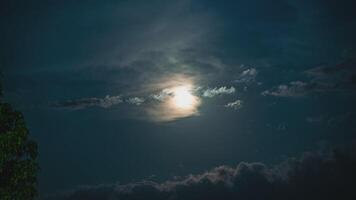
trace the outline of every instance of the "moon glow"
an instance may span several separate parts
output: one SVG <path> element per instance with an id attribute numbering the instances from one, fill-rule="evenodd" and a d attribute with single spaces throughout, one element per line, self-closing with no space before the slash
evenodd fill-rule
<path id="1" fill-rule="evenodd" d="M 174 105 L 175 106 L 179 109 L 183 109 L 185 110 L 190 109 L 196 106 L 196 98 L 192 95 L 191 90 L 192 89 L 188 86 L 179 86 L 173 89 L 173 96 L 172 100 Z"/>
<path id="2" fill-rule="evenodd" d="M 146 105 L 145 110 L 148 115 L 149 119 L 158 122 L 165 122 L 172 121 L 183 118 L 200 115 L 199 108 L 202 102 L 200 95 L 200 87 L 196 85 L 197 79 L 196 77 L 190 77 L 185 75 L 179 74 L 174 74 L 169 76 L 165 76 L 164 78 L 155 80 L 156 81 L 146 86 L 147 93 L 150 93 L 150 101 L 148 100 Z"/>

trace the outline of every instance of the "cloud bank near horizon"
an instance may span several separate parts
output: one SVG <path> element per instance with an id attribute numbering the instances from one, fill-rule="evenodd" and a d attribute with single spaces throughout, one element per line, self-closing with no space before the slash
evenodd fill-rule
<path id="1" fill-rule="evenodd" d="M 163 200 L 183 200 L 236 199 L 263 199 L 267 200 L 290 199 L 352 199 L 356 194 L 354 187 L 356 175 L 354 169 L 356 166 L 356 156 L 354 151 L 347 151 L 335 150 L 330 153 L 305 153 L 300 159 L 290 158 L 279 164 L 270 167 L 262 163 L 250 163 L 242 162 L 235 167 L 224 166 L 220 166 L 201 174 L 183 177 L 161 183 L 146 180 L 139 182 L 122 185 L 118 184 L 91 186 L 86 186 L 70 191 L 60 193 L 46 197 L 45 200 L 124 200 L 128 199 Z"/>

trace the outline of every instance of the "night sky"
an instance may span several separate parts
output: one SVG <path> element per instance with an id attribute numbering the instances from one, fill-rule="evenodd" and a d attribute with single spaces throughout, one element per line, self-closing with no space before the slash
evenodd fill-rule
<path id="1" fill-rule="evenodd" d="M 283 174 L 283 164 L 293 159 L 302 164 L 310 159 L 324 160 L 331 148 L 349 146 L 355 138 L 356 126 L 356 3 L 352 0 L 276 0 L 272 1 L 254 0 L 215 1 L 211 0 L 172 0 L 70 1 L 27 1 L 9 0 L 0 2 L 0 66 L 5 99 L 24 114 L 31 136 L 39 145 L 39 182 L 40 197 L 44 199 L 76 200 L 154 199 L 206 199 L 231 195 L 224 190 L 233 191 L 236 185 L 249 185 L 245 192 L 231 197 L 246 197 L 263 186 L 261 179 L 275 183 Z M 205 189 L 213 194 L 204 197 L 191 195 L 204 193 Z M 260 175 L 259 179 L 248 176 L 243 173 Z"/>

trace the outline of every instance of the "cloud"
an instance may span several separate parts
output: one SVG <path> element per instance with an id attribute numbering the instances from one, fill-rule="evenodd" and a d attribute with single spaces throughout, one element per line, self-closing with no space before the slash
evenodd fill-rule
<path id="1" fill-rule="evenodd" d="M 132 97 L 126 100 L 126 102 L 130 104 L 133 104 L 138 106 L 145 102 L 145 99 L 143 98 L 136 97 Z"/>
<path id="2" fill-rule="evenodd" d="M 306 117 L 306 121 L 309 123 L 320 123 L 324 120 L 326 119 L 324 119 L 325 117 L 321 115 L 319 116 L 314 116 Z"/>
<path id="3" fill-rule="evenodd" d="M 241 83 L 247 83 L 254 82 L 258 73 L 258 71 L 254 68 L 250 68 L 245 70 L 232 82 Z"/>
<path id="4" fill-rule="evenodd" d="M 127 10 L 135 10 L 141 15 L 132 15 L 131 12 L 127 13 L 123 12 L 123 17 L 116 17 L 120 20 L 122 18 L 126 19 L 125 23 L 120 23 L 116 31 L 121 35 L 120 40 L 117 40 L 117 34 L 113 34 L 116 42 L 112 44 L 113 48 L 108 49 L 107 58 L 102 58 L 98 59 L 98 63 L 120 71 L 127 71 L 131 72 L 135 79 L 135 85 L 139 87 L 143 87 L 159 79 L 172 76 L 176 74 L 190 74 L 194 76 L 204 76 L 209 73 L 219 71 L 221 66 L 220 60 L 211 55 L 205 48 L 212 46 L 210 42 L 212 36 L 216 35 L 219 29 L 215 29 L 216 21 L 215 16 L 211 13 L 205 10 L 197 10 L 193 8 L 196 2 L 188 0 L 182 1 L 154 1 L 149 4 L 131 3 L 127 3 L 128 7 Z M 132 79 L 124 77 L 121 82 L 131 83 Z M 135 22 L 139 19 L 140 23 L 126 23 L 131 21 Z M 120 5 L 119 11 L 124 8 Z M 203 72 L 208 65 L 208 70 Z"/>
<path id="5" fill-rule="evenodd" d="M 305 71 L 306 74 L 312 77 L 322 79 L 329 78 L 333 76 L 342 76 L 339 78 L 352 78 L 356 73 L 356 60 L 347 60 L 334 65 L 327 65 L 315 67 Z"/>
<path id="6" fill-rule="evenodd" d="M 303 72 L 312 80 L 306 81 L 294 81 L 287 84 L 282 84 L 278 86 L 262 92 L 261 94 L 265 96 L 269 95 L 271 96 L 288 97 L 292 97 L 303 96 L 311 93 L 318 92 L 326 92 L 341 91 L 345 92 L 354 90 L 356 86 L 356 60 L 347 60 L 335 65 L 318 66 L 310 69 Z"/>
<path id="7" fill-rule="evenodd" d="M 86 109 L 92 107 L 97 107 L 108 108 L 123 102 L 129 104 L 138 106 L 142 105 L 140 111 L 142 111 L 138 118 L 158 122 L 164 122 L 177 120 L 177 119 L 200 115 L 199 108 L 201 104 L 201 98 L 204 97 L 210 97 L 209 98 L 220 95 L 231 94 L 235 92 L 235 88 L 233 87 L 228 88 L 226 86 L 203 90 L 201 86 L 194 85 L 193 81 L 189 77 L 180 76 L 176 77 L 169 77 L 168 81 L 163 80 L 154 85 L 148 85 L 146 90 L 135 92 L 141 97 L 135 96 L 130 96 L 130 92 L 119 96 L 107 96 L 103 98 L 91 97 L 93 98 L 82 98 L 73 100 L 61 101 L 53 103 L 51 105 L 58 108 L 81 109 Z M 177 106 L 175 98 L 175 90 L 180 87 L 188 89 L 191 96 L 191 101 L 189 107 L 183 108 Z M 237 109 L 241 106 L 242 101 L 238 100 L 238 101 L 228 103 L 225 107 Z M 162 88 L 156 92 L 155 88 Z M 125 95 L 125 99 L 121 97 Z"/>
<path id="8" fill-rule="evenodd" d="M 160 183 L 152 181 L 144 181 L 122 185 L 118 184 L 91 186 L 82 187 L 71 191 L 49 196 L 44 200 L 124 200 L 128 199 L 163 200 L 207 200 L 214 199 L 218 200 L 222 199 L 226 200 L 235 199 L 262 199 L 266 200 L 293 199 L 352 199 L 356 194 L 354 188 L 356 177 L 354 170 L 356 167 L 356 158 L 353 152 L 338 150 L 328 153 L 305 153 L 300 159 L 290 158 L 279 164 L 269 167 L 262 163 L 250 163 L 242 162 L 235 167 L 223 166 L 217 167 L 204 173 L 196 175 L 191 175 Z"/>
<path id="9" fill-rule="evenodd" d="M 304 96 L 309 93 L 314 92 L 324 92 L 334 90 L 336 89 L 334 85 L 326 84 L 328 83 L 314 82 L 293 81 L 288 84 L 289 85 L 283 84 L 268 90 L 266 90 L 261 93 L 263 96 L 267 96 L 267 95 L 271 96 L 284 97 L 297 97 Z"/>
<path id="10" fill-rule="evenodd" d="M 327 126 L 328 127 L 340 127 L 349 125 L 354 123 L 353 119 L 356 119 L 356 117 L 355 112 L 351 111 L 348 112 L 340 114 L 333 114 L 335 115 L 325 114 L 321 115 L 311 116 L 306 117 L 306 122 L 313 124 L 322 124 Z"/>
<path id="11" fill-rule="evenodd" d="M 163 122 L 172 121 L 177 119 L 200 115 L 199 114 L 199 107 L 201 102 L 200 97 L 196 94 L 200 87 L 195 87 L 191 84 L 187 83 L 190 81 L 185 81 L 185 84 L 178 84 L 168 88 L 163 89 L 158 93 L 149 96 L 155 101 L 151 101 L 151 104 L 146 108 L 146 112 L 151 120 L 158 122 Z M 190 100 L 189 104 L 184 107 L 177 105 L 177 91 L 183 91 L 187 93 Z"/>
<path id="12" fill-rule="evenodd" d="M 278 87 L 267 90 L 262 92 L 262 95 L 265 96 L 269 95 L 272 96 L 289 97 L 304 96 L 307 92 L 306 88 L 308 84 L 304 82 L 300 81 L 293 81 L 295 82 L 291 82 L 289 85 L 285 85 L 283 84 L 278 86 Z"/>
<path id="13" fill-rule="evenodd" d="M 159 93 L 150 95 L 151 98 L 158 101 L 163 101 L 169 97 L 170 95 L 171 97 L 173 93 L 170 89 L 166 88 L 167 89 L 164 89 L 161 91 Z"/>
<path id="14" fill-rule="evenodd" d="M 305 70 L 305 74 L 314 79 L 315 81 L 323 83 L 333 84 L 336 89 L 340 90 L 344 90 L 355 89 L 356 83 L 356 60 L 354 59 L 350 59 L 352 60 L 347 60 L 337 64 L 333 65 L 320 66 L 312 68 L 306 71 Z"/>
<path id="15" fill-rule="evenodd" d="M 203 97 L 206 97 L 211 98 L 216 96 L 228 94 L 232 94 L 236 91 L 234 87 L 232 86 L 229 88 L 228 88 L 225 86 L 218 88 L 216 87 L 212 89 L 206 89 L 203 93 Z"/>
<path id="16" fill-rule="evenodd" d="M 242 107 L 242 103 L 244 103 L 240 100 L 235 100 L 237 101 L 230 102 L 225 105 L 226 108 L 232 108 L 236 110 L 241 108 Z"/>
<path id="17" fill-rule="evenodd" d="M 90 98 L 85 98 L 73 100 L 71 100 L 60 102 L 58 102 L 51 104 L 55 107 L 63 108 L 78 109 L 82 109 L 90 107 L 97 107 L 108 108 L 112 106 L 116 105 L 123 102 L 121 96 L 110 96 L 108 95 L 103 98 L 98 98 L 94 97 Z"/>

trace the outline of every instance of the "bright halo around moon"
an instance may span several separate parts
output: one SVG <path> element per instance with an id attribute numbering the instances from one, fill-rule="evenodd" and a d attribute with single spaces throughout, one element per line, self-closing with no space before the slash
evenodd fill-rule
<path id="1" fill-rule="evenodd" d="M 192 95 L 191 90 L 192 89 L 188 86 L 179 86 L 175 88 L 173 88 L 173 97 L 172 99 L 173 103 L 177 108 L 182 109 L 191 109 L 195 107 L 197 103 L 196 97 Z"/>
<path id="2" fill-rule="evenodd" d="M 165 81 L 161 81 L 156 87 L 161 88 L 151 97 L 156 101 L 152 101 L 151 107 L 147 107 L 147 112 L 152 120 L 159 122 L 171 121 L 182 118 L 199 115 L 199 107 L 201 103 L 201 99 L 197 94 L 199 91 L 199 87 L 195 86 L 193 81 L 191 79 L 181 76 L 177 77 L 173 77 L 169 80 Z"/>

